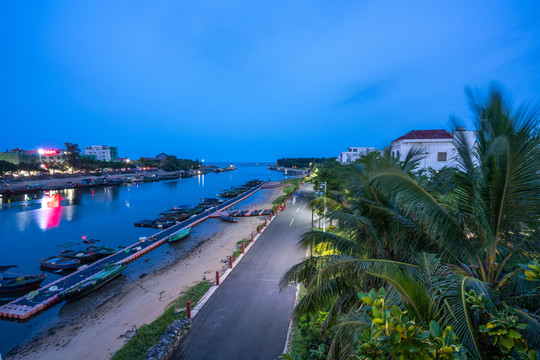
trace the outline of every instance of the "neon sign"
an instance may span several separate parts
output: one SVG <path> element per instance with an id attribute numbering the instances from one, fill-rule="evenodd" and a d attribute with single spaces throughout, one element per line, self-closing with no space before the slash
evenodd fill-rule
<path id="1" fill-rule="evenodd" d="M 50 149 L 45 149 L 41 150 L 40 148 L 40 154 L 49 156 L 51 155 L 55 155 L 59 153 L 59 151 L 58 150 Z"/>

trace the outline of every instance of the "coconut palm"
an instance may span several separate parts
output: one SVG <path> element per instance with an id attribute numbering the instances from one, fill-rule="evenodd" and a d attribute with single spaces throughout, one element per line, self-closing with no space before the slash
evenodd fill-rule
<path id="1" fill-rule="evenodd" d="M 474 315 L 467 298 L 472 290 L 489 300 L 496 308 L 509 303 L 528 327 L 523 332 L 531 346 L 539 346 L 540 328 L 536 314 L 526 311 L 540 308 L 539 293 L 532 290 L 538 285 L 523 277 L 519 266 L 537 258 L 540 252 L 539 225 L 540 203 L 540 141 L 538 113 L 534 107 L 523 107 L 513 112 L 500 89 L 493 84 L 486 98 L 469 91 L 470 104 L 475 116 L 478 143 L 470 145 L 458 131 L 455 138 L 458 168 L 452 204 L 445 203 L 433 196 L 419 185 L 407 166 L 395 166 L 388 158 L 364 160 L 356 169 L 360 173 L 343 179 L 351 194 L 351 206 L 333 215 L 339 222 L 340 234 L 309 233 L 304 236 L 303 242 L 312 245 L 326 243 L 340 254 L 306 260 L 292 268 L 283 278 L 282 285 L 296 281 L 306 282 L 309 294 L 298 304 L 297 311 L 310 311 L 324 304 L 332 304 L 332 314 L 344 313 L 362 306 L 354 296 L 355 292 L 387 282 L 397 290 L 403 306 L 420 321 L 436 320 L 452 327 L 473 357 L 483 357 L 487 346 L 477 330 L 484 319 Z M 453 273 L 440 279 L 445 285 L 443 294 L 438 282 L 422 283 L 414 279 L 430 268 L 415 263 L 414 258 L 421 252 L 434 253 Z M 426 312 L 426 303 L 435 307 Z"/>

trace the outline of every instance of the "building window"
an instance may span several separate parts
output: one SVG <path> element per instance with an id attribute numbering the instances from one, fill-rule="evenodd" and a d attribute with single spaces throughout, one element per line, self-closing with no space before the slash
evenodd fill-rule
<path id="1" fill-rule="evenodd" d="M 443 162 L 447 161 L 447 152 L 438 152 L 438 161 Z"/>
<path id="2" fill-rule="evenodd" d="M 400 159 L 400 152 L 398 149 L 397 154 L 397 159 Z"/>
<path id="3" fill-rule="evenodd" d="M 392 150 L 392 157 L 396 156 L 395 155 L 395 154 Z"/>

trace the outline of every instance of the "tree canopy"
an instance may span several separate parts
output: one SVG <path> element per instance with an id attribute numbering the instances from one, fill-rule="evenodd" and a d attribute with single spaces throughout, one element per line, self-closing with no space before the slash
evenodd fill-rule
<path id="1" fill-rule="evenodd" d="M 383 359 L 387 358 L 488 359 L 537 359 L 536 349 L 540 348 L 540 318 L 536 311 L 540 308 L 540 177 L 540 132 L 537 108 L 523 106 L 514 111 L 500 88 L 493 85 L 485 96 L 468 91 L 477 133 L 477 144 L 473 148 L 459 135 L 455 138 L 458 165 L 456 169 L 445 169 L 426 178 L 419 177 L 415 171 L 418 155 L 410 152 L 403 163 L 386 154 L 371 153 L 339 171 L 326 174 L 338 181 L 338 188 L 326 199 L 337 227 L 334 232 L 311 231 L 300 240 L 321 255 L 309 258 L 289 269 L 280 284 L 303 283 L 307 291 L 296 307 L 296 314 L 312 314 L 327 310 L 322 341 L 332 344 L 328 350 L 331 358 Z"/>

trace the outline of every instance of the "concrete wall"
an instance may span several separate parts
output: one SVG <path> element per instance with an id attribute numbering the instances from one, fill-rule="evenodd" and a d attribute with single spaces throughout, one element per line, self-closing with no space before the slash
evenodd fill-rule
<path id="1" fill-rule="evenodd" d="M 180 320 L 175 320 L 166 330 L 162 336 L 158 344 L 149 349 L 143 360 L 168 360 L 174 353 L 180 343 L 188 333 L 192 325 L 191 320 L 187 319 Z"/>

